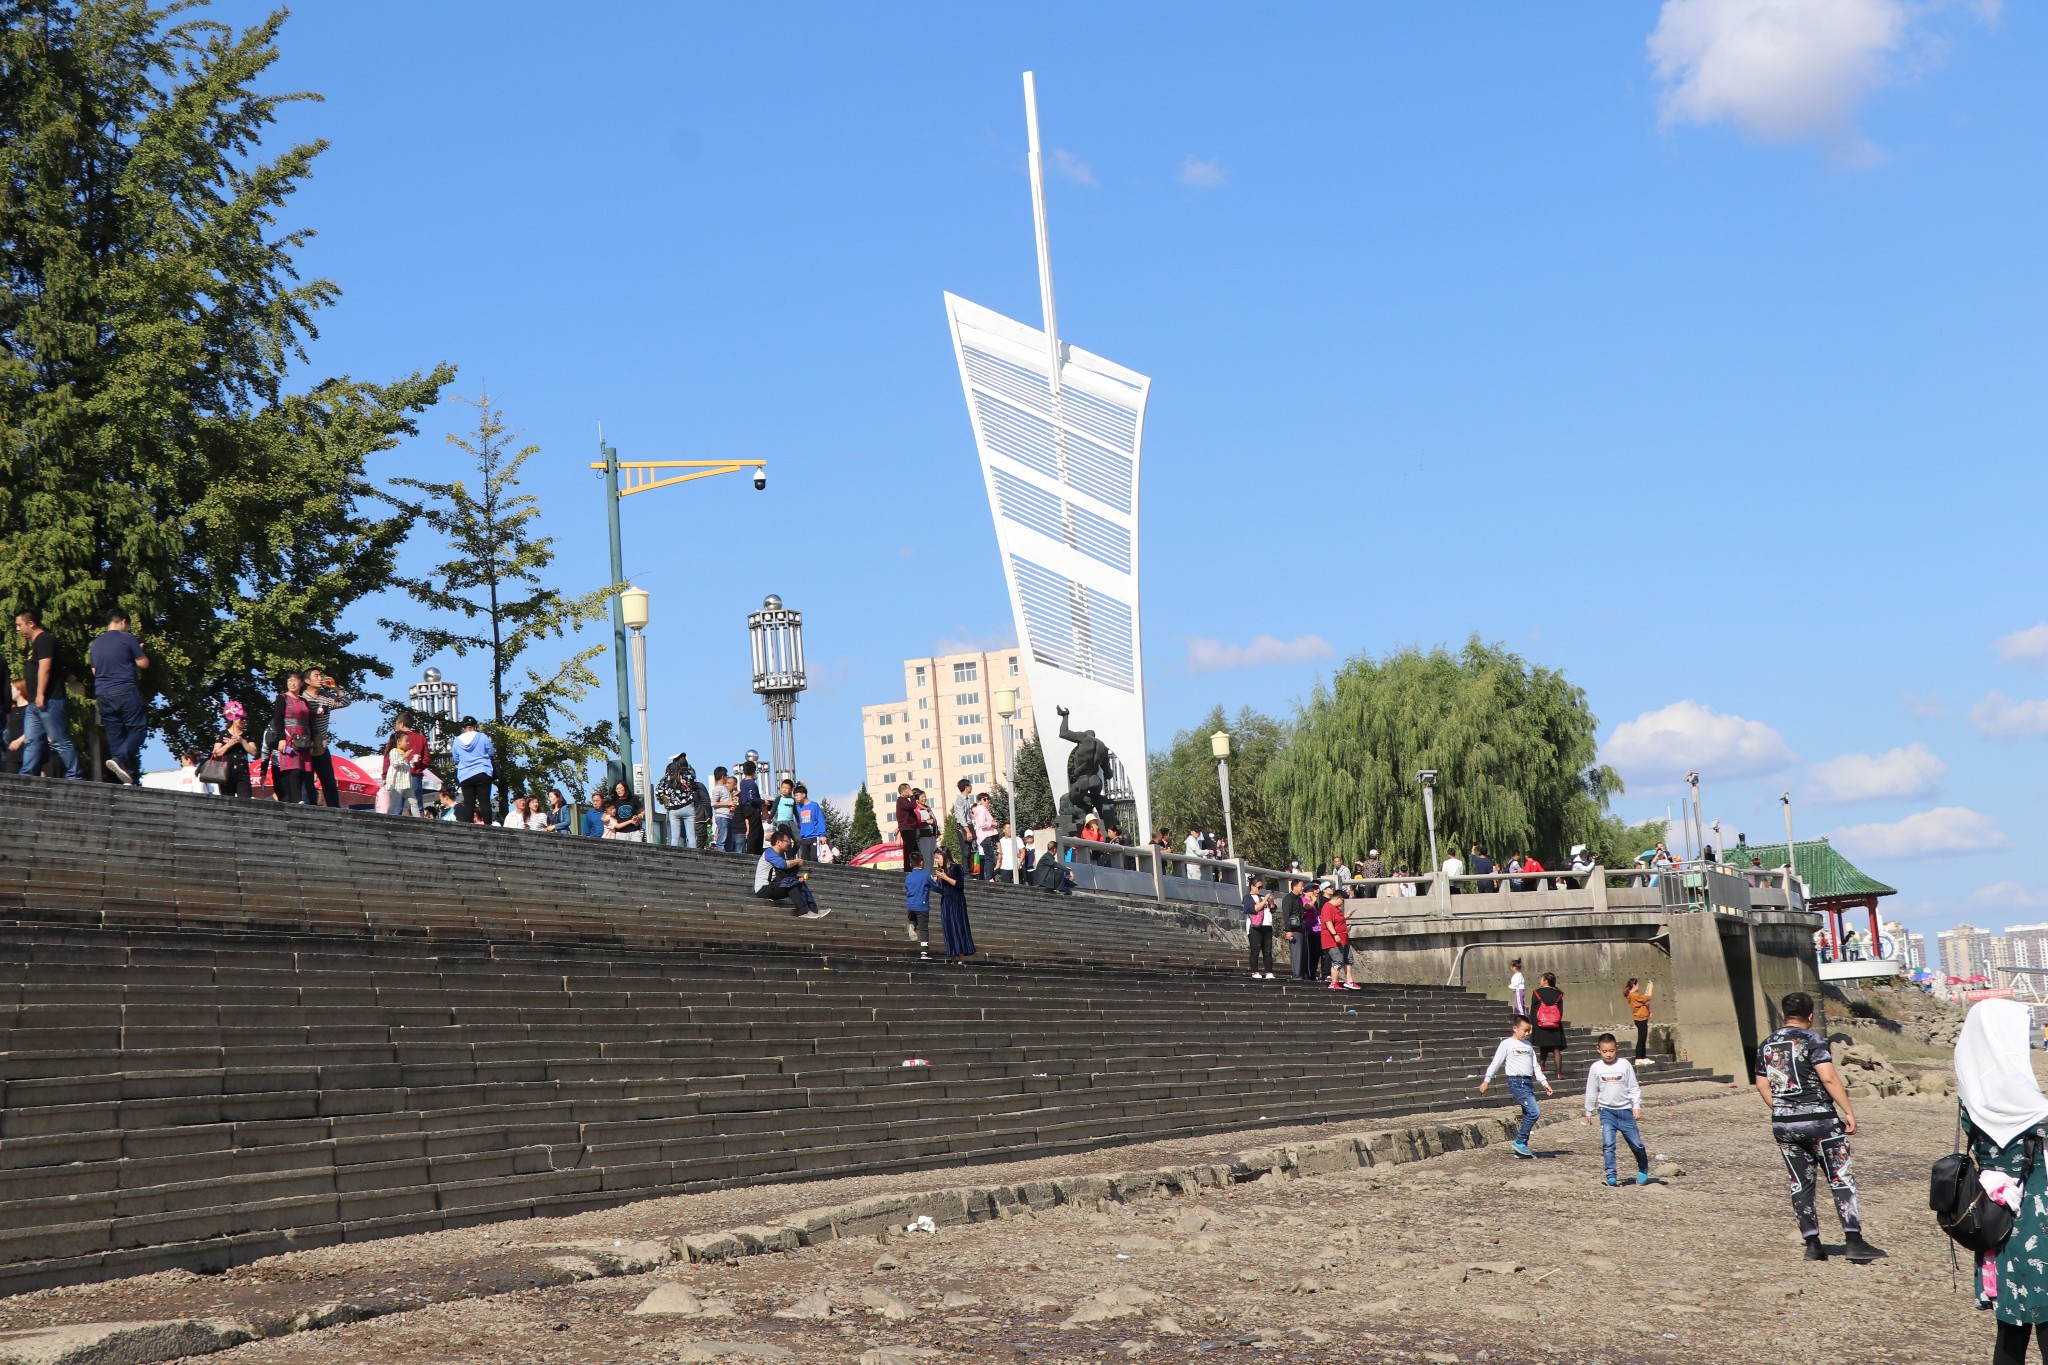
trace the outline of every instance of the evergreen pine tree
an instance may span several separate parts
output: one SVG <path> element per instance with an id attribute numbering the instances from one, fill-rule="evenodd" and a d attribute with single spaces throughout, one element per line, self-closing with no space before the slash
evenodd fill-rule
<path id="1" fill-rule="evenodd" d="M 873 799 L 864 781 L 856 796 L 845 848 L 848 855 L 860 852 L 882 842 Z"/>
<path id="2" fill-rule="evenodd" d="M 1029 738 L 1018 746 L 1013 759 L 1016 783 L 1016 827 L 1019 837 L 1025 831 L 1051 827 L 1056 814 L 1057 801 L 1047 777 L 1046 759 L 1035 728 Z M 1006 801 L 1003 808 L 1007 813 Z"/>
<path id="3" fill-rule="evenodd" d="M 850 819 L 830 799 L 820 798 L 819 803 L 826 829 L 826 836 L 833 846 L 841 851 L 842 856 L 859 849 L 849 849 Z"/>
<path id="4" fill-rule="evenodd" d="M 512 683 L 508 673 L 527 651 L 546 638 L 564 638 L 600 617 L 617 585 L 570 597 L 542 581 L 554 558 L 553 539 L 533 533 L 541 511 L 536 496 L 517 491 L 519 470 L 539 449 L 531 443 L 512 451 L 513 436 L 487 394 L 471 401 L 478 413 L 476 431 L 469 438 L 450 434 L 447 440 L 473 459 L 479 479 L 474 491 L 463 479 L 444 482 L 398 477 L 393 484 L 424 495 L 412 501 L 393 497 L 407 518 L 418 520 L 443 536 L 452 556 L 426 575 L 396 580 L 411 598 L 435 612 L 462 619 L 459 627 L 380 619 L 394 638 L 412 644 L 414 664 L 447 650 L 459 658 L 479 652 L 489 664 L 491 718 L 480 726 L 490 735 L 497 755 L 501 812 L 511 795 L 554 784 L 580 786 L 589 766 L 612 747 L 611 722 L 585 724 L 572 707 L 600 684 L 589 663 L 607 648 L 603 643 L 580 649 L 545 672 L 527 667 L 523 686 Z"/>
<path id="5" fill-rule="evenodd" d="M 276 59 L 282 11 L 243 31 L 144 0 L 11 0 L 0 21 L 0 470 L 0 613 L 32 605 L 75 660 L 116 602 L 127 608 L 151 660 L 152 722 L 175 749 L 212 739 L 224 698 L 263 704 L 283 670 L 318 663 L 360 694 L 391 671 L 338 625 L 348 608 L 389 584 L 406 526 L 399 516 L 372 515 L 368 457 L 396 446 L 453 376 L 446 365 L 383 386 L 342 376 L 288 392 L 289 367 L 305 361 L 314 315 L 340 297 L 331 280 L 298 278 L 295 258 L 313 233 L 277 221 L 325 143 L 300 144 L 265 162 L 258 146 L 282 103 L 316 96 L 261 93 L 256 86 Z"/>

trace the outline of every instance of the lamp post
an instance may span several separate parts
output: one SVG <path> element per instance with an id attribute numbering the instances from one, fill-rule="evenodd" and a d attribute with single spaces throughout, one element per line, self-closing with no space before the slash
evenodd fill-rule
<path id="1" fill-rule="evenodd" d="M 994 709 L 1003 722 L 1004 732 L 1005 783 L 1007 795 L 1008 815 L 1012 838 L 1020 838 L 1016 830 L 1014 783 L 1014 730 L 1012 722 L 1017 710 L 1017 690 L 1005 688 L 994 691 Z"/>
<path id="2" fill-rule="evenodd" d="M 1217 762 L 1226 836 L 1225 843 L 1230 855 L 1234 859 L 1239 857 L 1232 824 L 1228 761 L 1231 751 L 1231 736 L 1227 731 L 1219 730 L 1210 737 L 1211 751 Z"/>
<path id="3" fill-rule="evenodd" d="M 1687 831 L 1688 861 L 1696 859 L 1699 855 L 1704 833 L 1701 823 L 1700 804 L 1700 775 L 1696 770 L 1686 773 L 1686 782 L 1690 790 L 1691 816 Z"/>
<path id="4" fill-rule="evenodd" d="M 1433 789 L 1438 776 L 1437 770 L 1420 770 L 1418 774 L 1418 781 L 1421 786 L 1430 848 L 1432 879 L 1442 871 L 1442 864 L 1439 859 L 1434 817 Z"/>
<path id="5" fill-rule="evenodd" d="M 787 609 L 778 595 L 767 595 L 762 608 L 747 617 L 753 656 L 752 690 L 763 697 L 771 729 L 771 771 L 775 777 L 795 777 L 793 722 L 797 695 L 806 688 L 801 612 Z"/>
<path id="6" fill-rule="evenodd" d="M 623 622 L 631 631 L 631 656 L 635 702 L 641 747 L 641 761 L 635 767 L 632 788 L 640 801 L 644 828 L 651 830 L 658 828 L 650 817 L 652 801 L 648 783 L 651 772 L 651 743 L 647 721 L 647 677 L 645 628 L 649 620 L 649 592 L 634 585 L 623 590 L 615 597 Z"/>
<path id="7" fill-rule="evenodd" d="M 408 688 L 408 701 L 416 719 L 422 721 L 431 752 L 445 753 L 449 742 L 443 728 L 443 722 L 451 722 L 458 714 L 458 684 L 444 681 L 438 668 L 428 667 L 421 682 Z"/>
<path id="8" fill-rule="evenodd" d="M 1793 814 L 1789 791 L 1781 793 L 1781 803 L 1783 810 L 1786 836 L 1787 854 L 1785 865 L 1788 875 L 1796 877 L 1796 861 L 1793 828 Z"/>
<path id="9" fill-rule="evenodd" d="M 709 477 L 751 469 L 754 489 L 766 489 L 765 461 L 619 461 L 616 449 L 603 441 L 600 427 L 599 443 L 601 459 L 588 467 L 604 474 L 612 584 L 624 584 L 624 574 L 619 505 L 624 496 Z M 632 768 L 631 684 L 628 657 L 627 621 L 620 593 L 613 594 L 610 607 L 614 636 L 618 714 L 618 758 L 609 764 L 608 783 L 625 779 Z M 664 474 L 657 471 L 679 469 L 697 471 L 683 474 Z"/>

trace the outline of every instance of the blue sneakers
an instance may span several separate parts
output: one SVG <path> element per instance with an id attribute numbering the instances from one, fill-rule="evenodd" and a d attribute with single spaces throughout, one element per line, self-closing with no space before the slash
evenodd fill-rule
<path id="1" fill-rule="evenodd" d="M 1619 1180 L 1614 1176 L 1611 1175 L 1604 1178 L 1604 1184 L 1609 1187 L 1619 1187 Z"/>
<path id="2" fill-rule="evenodd" d="M 1512 1147 L 1512 1151 L 1517 1158 L 1524 1159 L 1534 1159 L 1534 1152 L 1524 1142 L 1515 1142 Z"/>
<path id="3" fill-rule="evenodd" d="M 1646 1171 L 1639 1171 L 1636 1177 L 1636 1184 L 1639 1186 L 1646 1186 L 1650 1181 L 1650 1174 Z"/>

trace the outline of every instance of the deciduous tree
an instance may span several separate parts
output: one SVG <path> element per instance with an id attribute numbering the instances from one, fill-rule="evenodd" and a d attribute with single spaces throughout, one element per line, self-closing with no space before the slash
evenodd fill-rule
<path id="1" fill-rule="evenodd" d="M 1285 868 L 1288 855 L 1287 830 L 1274 811 L 1263 787 L 1265 773 L 1289 740 L 1289 725 L 1248 708 L 1241 709 L 1233 723 L 1218 705 L 1192 729 L 1178 733 L 1168 748 L 1150 757 L 1153 821 L 1178 836 L 1195 827 L 1221 835 L 1225 830 L 1218 769 L 1211 747 L 1211 737 L 1217 730 L 1228 730 L 1232 735 L 1230 829 L 1238 841 L 1237 855 L 1258 866 Z"/>

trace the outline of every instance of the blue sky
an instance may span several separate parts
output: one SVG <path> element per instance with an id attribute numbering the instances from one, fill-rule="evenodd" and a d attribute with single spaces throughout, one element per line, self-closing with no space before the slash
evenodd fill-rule
<path id="1" fill-rule="evenodd" d="M 274 85 L 326 96 L 288 111 L 280 135 L 332 140 L 288 219 L 320 231 L 302 264 L 340 283 L 308 371 L 385 378 L 448 359 L 544 451 L 528 469 L 571 588 L 604 579 L 603 498 L 589 471 L 599 421 L 624 458 L 766 458 L 769 491 L 727 477 L 626 502 L 627 572 L 653 594 L 654 745 L 718 762 L 766 738 L 748 683 L 744 615 L 773 590 L 804 611 L 814 684 L 799 708 L 798 745 L 814 787 L 845 793 L 860 781 L 858 706 L 896 697 L 903 656 L 1009 634 L 1006 603 L 939 296 L 946 289 L 1028 321 L 1038 314 L 1018 73 L 1038 72 L 1063 335 L 1152 377 L 1143 501 L 1148 717 L 1155 746 L 1217 702 L 1283 712 L 1349 655 L 1484 636 L 1564 671 L 1588 691 L 1634 818 L 1662 814 L 1686 768 L 1703 771 L 1709 821 L 1775 836 L 1778 791 L 1792 789 L 1802 835 L 1834 830 L 1918 927 L 2048 919 L 2031 833 L 2043 815 L 2048 643 L 2040 581 L 2041 449 L 2048 14 L 2037 7 L 1816 0 L 1788 21 L 1755 0 L 1568 6 L 1193 6 L 589 7 L 319 1 L 288 23 Z M 455 410 L 379 471 L 455 468 L 440 439 Z M 475 663 L 442 663 L 480 699 Z"/>

